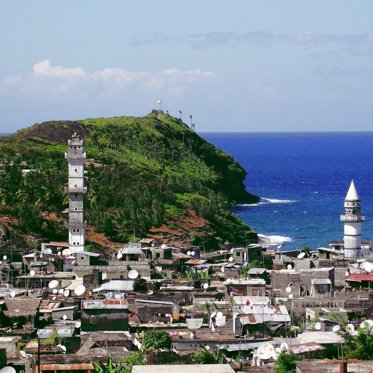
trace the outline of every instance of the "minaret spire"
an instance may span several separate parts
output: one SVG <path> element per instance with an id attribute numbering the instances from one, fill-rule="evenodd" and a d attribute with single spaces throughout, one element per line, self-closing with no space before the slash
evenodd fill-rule
<path id="1" fill-rule="evenodd" d="M 361 224 L 365 219 L 365 217 L 361 215 L 361 201 L 356 189 L 354 182 L 354 180 L 352 180 L 344 202 L 345 215 L 341 215 L 341 221 L 344 222 L 344 250 L 346 258 L 354 259 L 360 256 L 361 248 Z"/>
<path id="2" fill-rule="evenodd" d="M 75 132 L 68 141 L 68 149 L 65 154 L 65 158 L 68 162 L 68 186 L 64 191 L 68 193 L 69 201 L 69 219 L 66 226 L 69 230 L 69 247 L 72 252 L 84 251 L 85 239 L 85 229 L 87 224 L 84 220 L 84 195 L 87 191 L 84 181 L 84 161 L 86 158 L 86 154 L 84 151 L 83 140 L 80 140 L 79 135 Z"/>

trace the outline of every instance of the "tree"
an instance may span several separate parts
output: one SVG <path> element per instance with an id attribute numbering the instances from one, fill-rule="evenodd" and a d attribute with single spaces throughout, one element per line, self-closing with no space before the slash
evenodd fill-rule
<path id="1" fill-rule="evenodd" d="M 363 328 L 359 328 L 356 335 L 351 335 L 347 333 L 344 335 L 345 343 L 345 353 L 349 358 L 365 360 L 372 360 L 373 342 L 373 326 L 368 326 Z"/>
<path id="2" fill-rule="evenodd" d="M 131 373 L 133 365 L 145 365 L 145 354 L 141 351 L 137 351 L 132 354 L 128 356 L 123 356 L 118 359 L 120 360 L 113 360 L 110 356 L 106 364 L 101 363 L 94 365 L 96 373 Z"/>
<path id="3" fill-rule="evenodd" d="M 276 373 L 295 373 L 296 371 L 296 361 L 302 360 L 301 359 L 301 358 L 297 356 L 292 352 L 288 352 L 281 352 L 276 361 Z"/>
<path id="4" fill-rule="evenodd" d="M 165 332 L 161 331 L 157 331 L 153 330 L 146 333 L 145 334 L 143 340 L 142 346 L 145 351 L 159 351 L 163 349 L 167 349 L 168 350 L 171 348 L 172 340 L 169 334 Z"/>
<path id="5" fill-rule="evenodd" d="M 192 360 L 193 364 L 225 364 L 226 360 L 225 356 L 221 350 L 219 350 L 216 352 L 211 352 L 205 349 L 200 349 L 194 353 L 192 357 Z"/>

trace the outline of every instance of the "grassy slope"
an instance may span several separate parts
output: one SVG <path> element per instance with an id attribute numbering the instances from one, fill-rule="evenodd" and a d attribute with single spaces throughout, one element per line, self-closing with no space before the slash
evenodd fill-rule
<path id="1" fill-rule="evenodd" d="M 238 202 L 256 202 L 258 198 L 246 192 L 243 183 L 246 174 L 240 165 L 229 155 L 206 142 L 179 120 L 158 110 L 144 117 L 120 117 L 87 119 L 80 121 L 65 121 L 47 122 L 30 127 L 0 141 L 0 149 L 12 163 L 7 165 L 0 183 L 1 214 L 15 217 L 19 220 L 18 232 L 32 231 L 48 238 L 63 238 L 66 232 L 58 218 L 62 209 L 66 207 L 66 197 L 63 193 L 63 187 L 66 183 L 67 169 L 63 156 L 67 140 L 75 130 L 84 138 L 87 154 L 96 164 L 87 167 L 87 183 L 89 187 L 86 215 L 90 224 L 113 241 L 125 242 L 134 234 L 139 238 L 145 235 L 178 236 L 179 242 L 191 242 L 198 244 L 204 241 L 206 246 L 215 245 L 222 241 L 241 243 L 256 240 L 256 234 L 226 210 L 227 203 Z M 38 170 L 22 177 L 20 169 L 29 167 Z"/>

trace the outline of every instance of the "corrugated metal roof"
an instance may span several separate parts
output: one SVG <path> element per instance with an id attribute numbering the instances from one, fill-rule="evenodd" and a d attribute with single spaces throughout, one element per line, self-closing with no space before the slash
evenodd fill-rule
<path id="1" fill-rule="evenodd" d="M 370 274 L 351 274 L 344 280 L 347 281 L 359 282 L 366 281 L 372 281 L 373 283 L 373 273 L 368 273 Z"/>
<path id="2" fill-rule="evenodd" d="M 175 259 L 190 259 L 190 256 L 187 255 L 183 253 L 172 253 L 172 257 Z"/>
<path id="3" fill-rule="evenodd" d="M 59 371 L 64 370 L 62 371 L 89 370 L 94 370 L 94 368 L 93 364 L 89 363 L 81 363 L 77 364 L 41 364 L 40 367 L 40 371 Z"/>
<path id="4" fill-rule="evenodd" d="M 186 261 L 186 264 L 195 265 L 200 265 L 206 263 L 206 260 L 200 259 L 188 259 L 190 260 Z"/>
<path id="5" fill-rule="evenodd" d="M 134 281 L 132 280 L 111 280 L 103 283 L 100 287 L 93 290 L 93 292 L 108 291 L 133 291 L 134 289 Z"/>

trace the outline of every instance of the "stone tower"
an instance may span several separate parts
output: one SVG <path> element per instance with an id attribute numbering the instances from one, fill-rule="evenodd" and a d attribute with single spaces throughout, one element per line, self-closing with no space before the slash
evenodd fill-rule
<path id="1" fill-rule="evenodd" d="M 66 226 L 69 230 L 69 247 L 72 252 L 84 251 L 86 222 L 84 220 L 84 208 L 83 204 L 84 200 L 84 195 L 87 191 L 84 181 L 84 159 L 86 158 L 86 154 L 84 151 L 83 142 L 75 132 L 68 141 L 68 149 L 65 154 L 65 158 L 68 162 L 68 187 L 64 189 L 68 193 L 69 203 L 68 214 L 69 214 Z"/>
<path id="2" fill-rule="evenodd" d="M 345 214 L 341 216 L 341 221 L 344 222 L 344 248 L 345 258 L 354 259 L 361 256 L 361 224 L 365 219 L 365 217 L 361 215 L 361 201 L 355 187 L 353 179 L 352 180 L 347 194 L 344 203 Z"/>

